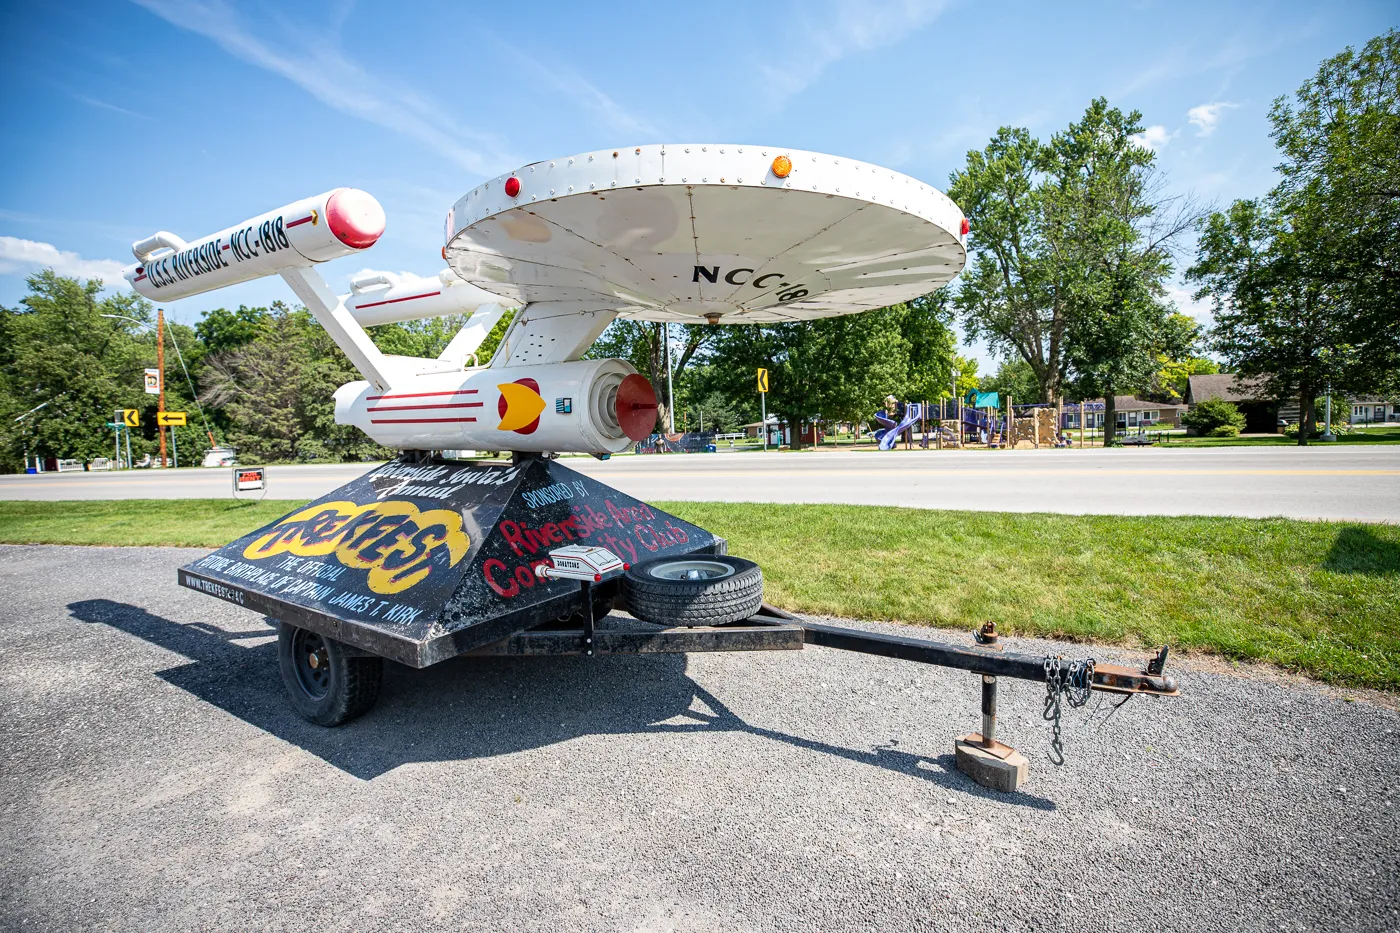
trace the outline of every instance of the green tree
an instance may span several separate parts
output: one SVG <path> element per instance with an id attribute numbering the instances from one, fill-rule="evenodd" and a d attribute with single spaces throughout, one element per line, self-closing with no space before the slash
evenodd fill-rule
<path id="1" fill-rule="evenodd" d="M 1299 88 L 1291 101 L 1285 95 L 1275 99 L 1270 114 L 1273 138 L 1281 154 L 1281 182 L 1271 194 L 1271 212 L 1289 215 L 1289 226 L 1300 231 L 1306 228 L 1320 237 L 1308 247 L 1321 255 L 1309 271 L 1325 280 L 1336 301 L 1354 323 L 1358 339 L 1352 342 L 1350 368 L 1370 384 L 1368 392 L 1400 368 L 1400 328 L 1395 327 L 1400 301 L 1400 31 L 1393 29 L 1368 41 L 1359 53 L 1350 47 L 1321 63 L 1316 74 Z"/>
<path id="2" fill-rule="evenodd" d="M 127 291 L 103 297 L 101 280 L 82 282 L 43 270 L 27 279 L 29 291 L 16 308 L 0 308 L 0 467 L 12 471 L 22 469 L 26 450 L 31 456 L 88 459 L 113 454 L 113 431 L 106 426 L 117 408 L 134 408 L 147 413 L 145 429 L 133 437 L 133 454 L 148 453 L 147 436 L 154 437 L 154 397 L 144 395 L 142 370 L 155 364 L 153 345 L 140 339 L 140 325 L 102 317 L 107 314 L 149 322 L 152 317 L 150 303 Z M 15 420 L 41 405 L 45 406 L 20 420 Z"/>
<path id="3" fill-rule="evenodd" d="M 784 324 L 720 328 L 705 371 L 704 391 L 719 391 L 739 405 L 756 404 L 755 369 L 769 369 L 768 410 L 794 427 L 820 418 L 828 422 L 860 422 L 870 417 L 888 393 L 907 400 L 933 400 L 948 395 L 953 359 L 954 338 L 947 324 L 947 308 L 941 297 L 935 295 L 876 311 Z"/>
<path id="4" fill-rule="evenodd" d="M 1031 401 L 1039 397 L 1040 385 L 1035 372 L 1025 360 L 1003 360 L 994 375 L 985 376 L 978 382 L 978 391 L 999 393 L 1002 399 L 1009 397 L 1014 401 L 1019 400 Z"/>
<path id="5" fill-rule="evenodd" d="M 1167 333 L 1164 344 L 1178 352 L 1158 354 L 1158 367 L 1143 397 L 1156 401 L 1178 403 L 1185 397 L 1190 375 L 1214 374 L 1220 371 L 1218 363 L 1208 358 L 1195 355 L 1204 341 L 1201 325 L 1189 316 L 1173 312 L 1166 321 Z"/>
<path id="6" fill-rule="evenodd" d="M 1360 54 L 1350 48 L 1323 62 L 1315 76 L 1302 85 L 1292 100 L 1277 98 L 1270 113 L 1274 139 L 1282 156 L 1280 184 L 1262 201 L 1238 201 L 1207 219 L 1199 241 L 1197 261 L 1187 275 L 1216 309 L 1213 345 L 1240 374 L 1256 378 L 1275 396 L 1298 398 L 1303 422 L 1297 442 L 1304 446 L 1316 430 L 1316 397 L 1327 388 L 1361 395 L 1393 388 L 1400 368 L 1400 330 L 1394 326 L 1400 301 L 1400 64 L 1400 34 L 1393 30 L 1368 42 Z"/>
<path id="7" fill-rule="evenodd" d="M 251 308 L 241 305 L 234 311 L 222 308 L 213 309 L 204 313 L 201 319 L 194 327 L 194 332 L 208 353 L 217 353 L 243 346 L 265 333 L 270 322 L 270 314 L 266 308 Z"/>
<path id="8" fill-rule="evenodd" d="M 380 350 L 388 354 L 435 359 L 443 352 L 451 341 L 468 322 L 471 314 L 459 314 L 440 317 L 379 325 L 368 329 L 372 339 Z M 475 352 L 478 365 L 489 365 L 497 347 L 513 320 L 513 313 L 507 313 L 492 328 Z"/>
<path id="9" fill-rule="evenodd" d="M 1258 380 L 1265 392 L 1277 398 L 1297 397 L 1304 425 L 1297 442 L 1306 445 L 1316 423 L 1315 397 L 1330 384 L 1342 391 L 1360 386 L 1366 375 L 1348 349 L 1357 329 L 1328 271 L 1317 267 L 1328 260 L 1314 245 L 1320 231 L 1309 228 L 1309 211 L 1293 211 L 1292 216 L 1256 201 L 1237 201 L 1225 212 L 1210 216 L 1199 239 L 1197 263 L 1188 271 L 1188 278 L 1201 284 L 1199 296 L 1211 298 L 1215 311 L 1212 343 L 1238 374 Z M 1304 222 L 1301 231 L 1291 221 Z"/>
<path id="10" fill-rule="evenodd" d="M 1113 392 L 1146 389 L 1158 354 L 1169 341 L 1162 283 L 1171 270 L 1172 250 L 1195 218 L 1190 199 L 1164 197 L 1153 169 L 1154 154 L 1133 140 L 1142 130 L 1139 113 L 1124 113 L 1101 98 L 1091 102 L 1082 119 L 1043 144 L 1021 128 L 1002 127 L 983 150 L 968 152 L 965 168 L 952 175 L 949 192 L 969 216 L 971 263 L 959 284 L 955 303 L 968 336 L 985 339 L 995 353 L 1028 365 L 1038 384 L 1025 401 L 1057 402 L 1069 379 L 1080 393 L 1106 395 L 1111 444 Z"/>
<path id="11" fill-rule="evenodd" d="M 1170 305 L 1165 302 L 1165 283 L 1173 270 L 1173 252 L 1180 239 L 1195 225 L 1197 214 L 1189 199 L 1162 197 L 1160 180 L 1153 172 L 1154 154 L 1133 139 L 1143 129 L 1139 112 L 1124 113 L 1100 98 L 1092 102 L 1081 120 L 1054 136 L 1041 157 L 1049 179 L 1042 197 L 1046 235 L 1055 245 L 1053 278 L 1060 282 L 1066 306 L 1065 360 L 1080 397 L 1104 396 L 1105 445 L 1116 443 L 1115 393 L 1146 390 L 1156 370 L 1160 354 L 1182 355 L 1181 330 L 1172 326 Z"/>
<path id="12" fill-rule="evenodd" d="M 1038 386 L 1025 400 L 1052 401 L 1060 396 L 1065 375 L 1065 342 L 1068 309 L 1062 285 L 1056 278 L 1055 245 L 1047 239 L 1043 215 L 1045 182 L 1043 170 L 1044 147 L 1023 128 L 1002 127 L 982 151 L 969 151 L 965 168 L 952 174 L 948 195 L 961 206 L 970 223 L 968 243 L 972 261 L 959 280 L 955 301 L 965 332 L 970 338 L 986 340 L 993 353 L 1022 361 L 1033 372 Z"/>
<path id="13" fill-rule="evenodd" d="M 340 385 L 361 378 L 306 309 L 273 305 L 265 331 L 245 345 L 209 357 L 207 366 L 208 402 L 221 407 L 230 417 L 229 438 L 244 460 L 356 460 L 385 457 L 389 453 L 354 427 L 335 424 L 333 394 Z"/>

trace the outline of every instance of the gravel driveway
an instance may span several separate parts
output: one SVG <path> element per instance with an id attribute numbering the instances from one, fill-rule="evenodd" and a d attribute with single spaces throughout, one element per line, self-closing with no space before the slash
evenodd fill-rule
<path id="1" fill-rule="evenodd" d="M 1026 792 L 1005 797 L 975 786 L 953 768 L 952 737 L 977 728 L 977 679 L 967 674 L 821 649 L 765 654 L 543 659 L 460 659 L 418 672 L 390 665 L 380 705 L 364 719 L 332 731 L 301 722 L 282 701 L 272 631 L 261 617 L 175 586 L 175 568 L 202 551 L 2 546 L 0 554 L 0 928 L 8 930 L 958 930 L 1396 930 L 1400 925 L 1400 714 L 1314 686 L 1179 669 L 1181 699 L 1137 699 L 1105 721 L 1108 705 L 1067 713 L 1065 766 L 1051 766 L 1037 684 L 1006 682 L 1001 697 L 1003 735 L 1032 759 Z M 1042 652 L 1046 644 L 1012 640 L 1011 648 Z"/>

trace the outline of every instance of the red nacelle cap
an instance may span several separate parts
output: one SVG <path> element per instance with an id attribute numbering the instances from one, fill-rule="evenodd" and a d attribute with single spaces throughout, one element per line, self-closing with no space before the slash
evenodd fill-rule
<path id="1" fill-rule="evenodd" d="M 645 440 L 652 432 L 657 420 L 658 405 L 654 389 L 647 378 L 634 372 L 626 376 L 618 388 L 616 398 L 616 415 L 619 424 L 628 438 L 637 441 Z"/>
<path id="2" fill-rule="evenodd" d="M 372 246 L 383 235 L 386 221 L 384 212 L 378 201 L 366 192 L 351 188 L 342 188 L 331 194 L 326 203 L 326 219 L 329 229 L 342 243 L 353 248 L 362 249 Z"/>

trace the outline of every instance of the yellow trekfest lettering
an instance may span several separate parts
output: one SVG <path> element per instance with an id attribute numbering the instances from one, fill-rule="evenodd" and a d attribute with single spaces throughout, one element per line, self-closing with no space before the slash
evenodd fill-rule
<path id="1" fill-rule="evenodd" d="M 469 549 L 471 540 L 463 530 L 460 513 L 449 509 L 420 510 L 411 502 L 390 500 L 362 505 L 347 501 L 337 501 L 310 506 L 292 514 L 248 545 L 243 552 L 245 559 L 258 560 L 284 553 L 305 557 L 333 555 L 346 567 L 368 570 L 367 583 L 372 592 L 392 595 L 410 588 L 430 576 L 438 554 L 445 554 L 449 569 L 461 561 Z"/>

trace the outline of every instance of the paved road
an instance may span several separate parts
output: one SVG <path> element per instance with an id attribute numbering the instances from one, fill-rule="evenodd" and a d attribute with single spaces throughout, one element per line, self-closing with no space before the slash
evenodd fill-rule
<path id="1" fill-rule="evenodd" d="M 0 929 L 41 931 L 468 930 L 824 931 L 911 930 L 1395 930 L 1400 923 L 1400 714 L 1312 687 L 1184 670 L 1180 699 L 1134 701 L 1108 719 L 1081 709 L 1068 717 L 1066 766 L 1050 766 L 1038 684 L 1004 683 L 1002 733 L 1032 759 L 1032 779 L 1018 795 L 1000 796 L 971 784 L 952 766 L 951 739 L 976 727 L 976 684 L 970 674 L 818 649 L 761 654 L 539 659 L 463 658 L 417 672 L 390 665 L 381 702 L 368 716 L 336 731 L 310 726 L 290 713 L 281 696 L 271 631 L 260 617 L 174 585 L 175 568 L 201 551 L 0 546 Z M 1086 648 L 1021 642 L 1012 649 L 1082 656 Z"/>
<path id="2" fill-rule="evenodd" d="M 997 451 L 825 452 L 618 457 L 605 463 L 586 458 L 568 458 L 566 464 L 643 500 L 683 499 L 770 502 L 829 502 L 991 510 L 1132 514 L 1218 514 L 1400 522 L 1400 446 L 1352 447 Z M 0 477 L 0 499 L 172 498 L 229 496 L 228 470 L 183 470 L 167 473 L 142 471 L 126 474 L 60 474 Z M 270 467 L 269 496 L 302 499 L 323 495 L 367 469 L 364 465 Z"/>

